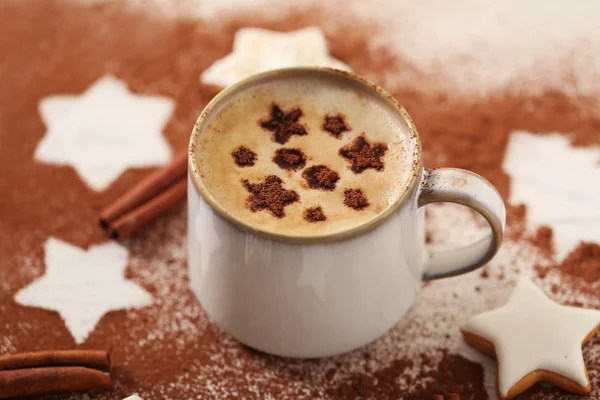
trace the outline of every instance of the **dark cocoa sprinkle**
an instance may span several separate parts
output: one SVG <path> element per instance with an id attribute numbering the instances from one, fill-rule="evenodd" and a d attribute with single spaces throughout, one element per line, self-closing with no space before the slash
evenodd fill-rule
<path id="1" fill-rule="evenodd" d="M 384 169 L 384 163 L 382 159 L 387 150 L 387 145 L 383 143 L 377 143 L 371 144 L 365 139 L 364 134 L 354 139 L 354 141 L 349 145 L 345 146 L 340 149 L 339 154 L 352 162 L 351 170 L 358 173 L 370 168 L 380 171 Z"/>
<path id="2" fill-rule="evenodd" d="M 554 253 L 553 238 L 553 232 L 551 228 L 544 225 L 539 227 L 534 235 L 528 238 L 529 242 L 534 245 L 541 249 L 545 255 L 550 256 Z"/>
<path id="3" fill-rule="evenodd" d="M 340 138 L 342 133 L 350 130 L 349 126 L 346 123 L 342 114 L 338 114 L 334 116 L 326 115 L 322 127 L 322 129 L 328 132 L 337 138 Z"/>
<path id="4" fill-rule="evenodd" d="M 238 146 L 231 154 L 236 164 L 241 167 L 246 167 L 253 166 L 255 163 L 257 158 L 257 154 L 248 148 L 244 146 Z"/>
<path id="5" fill-rule="evenodd" d="M 259 121 L 261 127 L 269 131 L 273 132 L 273 140 L 278 143 L 285 144 L 293 134 L 301 136 L 307 134 L 306 128 L 298 122 L 303 113 L 300 108 L 296 107 L 285 113 L 278 105 L 274 104 L 272 106 L 270 119 Z"/>
<path id="6" fill-rule="evenodd" d="M 300 149 L 290 148 L 277 149 L 273 160 L 280 168 L 290 170 L 297 170 L 301 169 L 305 166 L 306 162 L 306 155 Z"/>
<path id="7" fill-rule="evenodd" d="M 283 182 L 280 178 L 274 175 L 270 175 L 265 178 L 264 183 L 250 183 L 246 178 L 241 181 L 244 186 L 251 194 L 245 202 L 251 211 L 255 212 L 260 210 L 267 209 L 276 217 L 281 218 L 285 216 L 285 206 L 293 203 L 299 201 L 299 196 L 295 191 L 283 189 Z"/>
<path id="8" fill-rule="evenodd" d="M 347 206 L 356 210 L 361 210 L 369 206 L 370 204 L 367 198 L 364 194 L 361 189 L 344 189 L 344 204 Z"/>
<path id="9" fill-rule="evenodd" d="M 305 179 L 310 187 L 314 189 L 322 189 L 331 191 L 335 189 L 336 182 L 340 179 L 339 174 L 335 171 L 324 165 L 318 165 L 307 168 L 302 175 Z"/>
<path id="10" fill-rule="evenodd" d="M 564 273 L 575 277 L 580 278 L 589 283 L 600 281 L 600 245 L 592 242 L 581 242 L 565 259 L 559 266 L 559 269 Z"/>
<path id="11" fill-rule="evenodd" d="M 304 219 L 307 221 L 312 223 L 325 221 L 327 218 L 321 206 L 317 206 L 315 207 L 309 208 L 304 210 Z"/>

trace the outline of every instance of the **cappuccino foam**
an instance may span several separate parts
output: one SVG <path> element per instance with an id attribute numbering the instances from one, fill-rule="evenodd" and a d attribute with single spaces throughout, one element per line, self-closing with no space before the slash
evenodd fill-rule
<path id="1" fill-rule="evenodd" d="M 412 173 L 412 155 L 413 145 L 408 127 L 393 108 L 385 102 L 341 81 L 312 77 L 294 77 L 257 85 L 237 94 L 214 115 L 200 134 L 196 156 L 200 176 L 213 198 L 232 215 L 251 226 L 273 233 L 302 236 L 320 235 L 340 232 L 362 225 L 388 209 L 405 191 Z M 264 203 L 277 196 L 278 190 L 294 191 L 296 198 L 286 191 L 287 201 L 273 213 L 274 208 Z M 246 149 L 256 155 L 251 166 L 239 164 L 240 149 Z M 348 193 L 359 193 L 366 198 L 360 207 L 349 207 Z M 281 189 L 277 180 L 270 178 L 272 192 L 262 195 L 257 191 L 270 175 L 282 180 Z M 372 159 L 360 160 L 362 168 L 356 168 L 356 156 L 366 145 Z"/>

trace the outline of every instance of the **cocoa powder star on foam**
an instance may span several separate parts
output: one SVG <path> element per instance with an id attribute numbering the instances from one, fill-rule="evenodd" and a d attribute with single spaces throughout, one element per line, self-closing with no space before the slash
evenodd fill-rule
<path id="1" fill-rule="evenodd" d="M 240 167 L 250 167 L 254 165 L 256 161 L 257 157 L 256 153 L 250 149 L 244 146 L 239 146 L 232 152 L 232 156 L 236 164 Z"/>
<path id="2" fill-rule="evenodd" d="M 291 136 L 295 135 L 302 136 L 308 133 L 305 127 L 298 122 L 303 115 L 302 109 L 295 107 L 284 112 L 277 104 L 273 104 L 271 110 L 269 117 L 259 121 L 261 127 L 266 130 L 272 132 L 273 138 L 274 141 L 280 144 L 285 144 Z"/>
<path id="3" fill-rule="evenodd" d="M 312 207 L 304 210 L 304 219 L 308 221 L 309 222 L 321 222 L 327 220 L 327 218 L 321 206 L 315 206 L 317 207 Z"/>
<path id="4" fill-rule="evenodd" d="M 335 171 L 324 165 L 315 165 L 317 166 L 312 166 L 305 169 L 302 175 L 306 182 L 309 187 L 315 189 L 320 189 L 328 191 L 334 190 L 337 182 L 340 178 L 339 174 Z"/>
<path id="5" fill-rule="evenodd" d="M 323 130 L 329 133 L 336 138 L 340 138 L 343 133 L 350 130 L 350 127 L 346 124 L 344 115 L 340 114 L 335 115 L 325 115 L 324 120 L 322 127 Z"/>
<path id="6" fill-rule="evenodd" d="M 262 182 L 256 183 L 252 183 L 245 179 L 241 181 L 243 185 L 250 194 L 246 202 L 249 209 L 254 212 L 262 210 L 269 210 L 275 217 L 280 218 L 285 217 L 285 206 L 293 203 L 299 201 L 300 197 L 294 190 L 288 190 L 283 187 L 283 181 L 278 177 L 274 175 L 269 175 Z"/>
<path id="7" fill-rule="evenodd" d="M 387 145 L 383 143 L 370 143 L 365 137 L 364 132 L 362 135 L 356 138 L 352 143 L 341 148 L 339 151 L 340 156 L 350 161 L 352 172 L 360 173 L 367 169 L 371 168 L 380 171 L 384 169 L 384 163 L 382 159 L 387 150 Z"/>
<path id="8" fill-rule="evenodd" d="M 307 157 L 302 150 L 293 148 L 283 148 L 281 149 L 277 149 L 273 158 L 273 162 L 275 162 L 280 168 L 285 169 L 297 170 L 301 169 L 305 166 Z"/>
<path id="9" fill-rule="evenodd" d="M 287 31 L 316 23 L 325 29 L 332 55 L 350 64 L 358 73 L 375 80 L 394 72 L 413 73 L 411 65 L 398 60 L 391 51 L 369 45 L 373 27 L 361 25 L 360 18 L 324 11 L 309 9 L 303 13 L 270 18 L 261 10 L 220 22 L 179 21 L 130 11 L 120 2 L 89 5 L 55 0 L 5 0 L 0 18 L 0 54 L 10 55 L 0 60 L 0 172 L 0 254 L 0 281 L 7 290 L 0 291 L 0 312 L 8 322 L 0 326 L 0 348 L 21 351 L 74 347 L 57 313 L 21 307 L 12 302 L 12 294 L 43 273 L 42 244 L 50 234 L 83 247 L 105 240 L 95 221 L 98 211 L 144 175 L 145 171 L 126 171 L 105 193 L 92 193 L 70 168 L 36 164 L 31 157 L 45 129 L 36 109 L 40 99 L 51 94 L 79 94 L 101 76 L 109 72 L 126 81 L 133 92 L 172 96 L 178 105 L 164 133 L 173 148 L 184 148 L 197 115 L 214 94 L 216 89 L 198 85 L 198 74 L 210 64 L 230 52 L 234 33 L 240 26 L 256 26 Z M 116 385 L 114 392 L 94 394 L 99 399 L 121 398 L 136 391 L 146 398 L 237 397 L 256 398 L 256 393 L 277 398 L 428 398 L 439 393 L 459 393 L 462 399 L 485 399 L 480 365 L 446 353 L 439 362 L 429 358 L 431 343 L 421 349 L 422 357 L 405 356 L 402 349 L 417 342 L 420 336 L 443 315 L 453 314 L 441 304 L 435 314 L 422 319 L 423 326 L 409 317 L 382 340 L 356 352 L 326 360 L 296 361 L 266 356 L 241 346 L 210 323 L 188 287 L 185 260 L 185 206 L 180 206 L 132 238 L 127 276 L 155 295 L 156 305 L 146 310 L 109 313 L 103 317 L 85 345 L 92 347 L 112 347 Z M 426 80 L 421 76 L 417 86 L 405 86 L 392 93 L 407 108 L 420 132 L 426 167 L 451 166 L 471 169 L 489 179 L 507 199 L 510 181 L 500 166 L 509 134 L 513 130 L 572 133 L 575 145 L 600 143 L 600 121 L 586 99 L 577 99 L 553 91 L 529 97 L 509 88 L 495 97 L 477 100 L 436 93 L 435 73 Z M 509 207 L 509 240 L 523 240 L 524 207 Z M 557 390 L 537 386 L 520 396 L 524 399 L 559 399 L 565 394 Z M 588 363 L 595 396 L 600 383 L 598 363 Z M 593 356 L 592 347 L 600 345 L 596 338 L 583 350 L 587 361 Z M 63 395 L 58 399 L 78 399 L 79 395 Z M 417 358 L 423 366 L 410 368 Z"/>
<path id="10" fill-rule="evenodd" d="M 344 189 L 344 203 L 346 206 L 356 210 L 361 210 L 369 206 L 369 202 L 367 198 L 361 189 Z"/>

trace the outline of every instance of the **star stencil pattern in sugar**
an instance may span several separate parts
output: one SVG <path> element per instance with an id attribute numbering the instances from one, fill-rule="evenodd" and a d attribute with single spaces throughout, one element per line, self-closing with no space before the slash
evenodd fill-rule
<path id="1" fill-rule="evenodd" d="M 510 177 L 510 204 L 525 204 L 527 208 L 527 226 L 535 228 L 542 225 L 549 225 L 553 230 L 557 256 L 561 259 L 581 241 L 600 242 L 600 191 L 594 189 L 594 185 L 600 182 L 600 147 L 573 147 L 568 137 L 559 133 L 541 134 L 534 134 L 523 131 L 516 131 L 511 134 L 503 164 L 503 169 Z"/>
<path id="2" fill-rule="evenodd" d="M 171 157 L 171 150 L 162 133 L 175 107 L 174 101 L 168 97 L 133 94 L 129 91 L 125 83 L 112 76 L 105 76 L 97 81 L 83 93 L 79 95 L 55 95 L 42 99 L 39 105 L 40 114 L 47 128 L 46 134 L 39 143 L 35 152 L 35 160 L 44 163 L 72 166 L 89 187 L 96 191 L 101 191 L 105 189 L 128 168 L 157 166 L 168 162 Z"/>
<path id="3" fill-rule="evenodd" d="M 200 79 L 203 83 L 222 87 L 226 87 L 255 74 L 284 67 L 315 66 L 328 67 L 351 71 L 349 66 L 330 56 L 326 39 L 322 31 L 316 27 L 309 27 L 285 33 L 257 28 L 241 28 L 235 34 L 232 53 L 215 62 L 201 74 Z"/>
<path id="4" fill-rule="evenodd" d="M 49 238 L 44 245 L 46 270 L 44 275 L 16 293 L 15 301 L 22 305 L 42 308 L 58 312 L 61 316 L 77 344 L 83 343 L 104 314 L 110 311 L 126 308 L 137 308 L 152 304 L 152 296 L 138 285 L 124 277 L 128 256 L 128 250 L 114 242 L 93 246 L 86 250 L 54 238 Z"/>

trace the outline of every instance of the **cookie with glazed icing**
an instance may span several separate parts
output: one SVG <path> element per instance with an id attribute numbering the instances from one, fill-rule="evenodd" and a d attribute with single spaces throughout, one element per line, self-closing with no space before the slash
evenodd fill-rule
<path id="1" fill-rule="evenodd" d="M 351 71 L 349 66 L 330 56 L 326 38 L 319 27 L 309 27 L 289 32 L 278 32 L 265 29 L 246 27 L 238 30 L 235 34 L 232 52 L 214 63 L 201 74 L 200 79 L 202 83 L 220 88 L 224 88 L 248 77 L 255 74 L 285 67 L 314 66 L 327 67 Z"/>
<path id="2" fill-rule="evenodd" d="M 591 390 L 591 386 L 581 349 L 600 329 L 600 311 L 560 305 L 548 298 L 543 291 L 527 278 L 520 278 L 508 301 L 503 307 L 476 315 L 469 320 L 462 330 L 463 337 L 468 344 L 498 359 L 497 386 L 499 399 L 511 399 L 537 383 L 543 381 L 568 391 L 579 394 L 588 394 Z"/>

